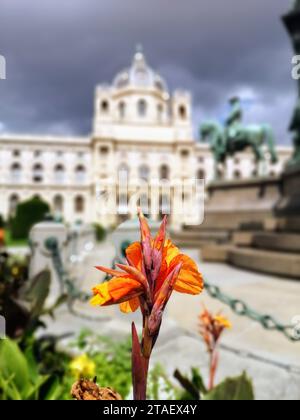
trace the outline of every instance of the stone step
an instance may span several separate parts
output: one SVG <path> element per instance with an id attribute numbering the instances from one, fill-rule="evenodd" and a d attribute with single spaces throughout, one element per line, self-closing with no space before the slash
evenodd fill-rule
<path id="1" fill-rule="evenodd" d="M 300 257 L 299 253 L 292 253 L 269 251 L 265 251 L 260 249 L 248 248 L 234 248 L 228 251 L 228 261 L 235 266 L 250 270 L 286 277 L 293 278 L 300 280 Z"/>
<path id="2" fill-rule="evenodd" d="M 204 231 L 206 230 L 199 231 L 185 231 L 175 232 L 171 233 L 171 237 L 175 244 L 182 247 L 200 247 L 205 244 L 210 243 L 227 243 L 230 238 L 228 232 L 220 231 Z"/>
<path id="3" fill-rule="evenodd" d="M 225 244 L 205 244 L 201 249 L 201 257 L 203 261 L 208 262 L 217 262 L 224 263 L 228 262 L 228 256 L 229 252 L 232 248 L 232 245 Z"/>
<path id="4" fill-rule="evenodd" d="M 279 251 L 285 252 L 300 253 L 300 234 L 284 233 L 257 233 L 253 235 L 252 241 L 252 245 L 257 248 L 261 249 Z"/>

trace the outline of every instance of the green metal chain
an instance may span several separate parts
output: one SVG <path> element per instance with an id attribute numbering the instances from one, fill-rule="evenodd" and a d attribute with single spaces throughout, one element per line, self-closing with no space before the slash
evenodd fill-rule
<path id="1" fill-rule="evenodd" d="M 292 342 L 300 342 L 300 337 L 296 337 L 300 334 L 295 333 L 295 327 L 291 325 L 285 325 L 278 322 L 273 316 L 259 313 L 251 308 L 242 300 L 233 298 L 222 292 L 220 288 L 217 286 L 205 281 L 205 288 L 210 297 L 218 300 L 231 308 L 232 311 L 237 315 L 246 317 L 260 324 L 265 329 L 269 331 L 277 331 L 281 333 Z M 48 238 L 45 243 L 46 248 L 50 253 L 56 271 L 59 279 L 62 293 L 66 292 L 68 296 L 68 305 L 70 310 L 73 310 L 73 305 L 75 301 L 86 302 L 90 297 L 89 295 L 83 292 L 76 287 L 73 281 L 69 278 L 68 273 L 64 270 L 59 247 L 58 242 L 55 238 Z"/>
<path id="2" fill-rule="evenodd" d="M 234 313 L 240 316 L 248 317 L 250 319 L 258 323 L 265 329 L 269 331 L 277 331 L 281 333 L 292 342 L 300 342 L 299 331 L 296 331 L 296 327 L 291 325 L 285 325 L 277 321 L 273 316 L 259 313 L 251 308 L 242 300 L 233 298 L 226 294 L 222 292 L 218 286 L 211 284 L 205 280 L 205 288 L 209 296 L 220 301 L 231 308 Z"/>
<path id="3" fill-rule="evenodd" d="M 70 305 L 76 300 L 80 301 L 85 302 L 90 299 L 91 296 L 80 290 L 69 277 L 68 272 L 64 269 L 58 242 L 56 238 L 50 236 L 45 242 L 45 247 L 50 253 L 53 262 L 54 268 L 57 274 L 60 284 L 61 293 L 66 292 L 68 297 L 68 301 Z"/>

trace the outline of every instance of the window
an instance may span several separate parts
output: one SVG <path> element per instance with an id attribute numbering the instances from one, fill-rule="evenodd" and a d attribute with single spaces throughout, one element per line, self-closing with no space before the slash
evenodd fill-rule
<path id="1" fill-rule="evenodd" d="M 189 154 L 189 150 L 182 150 L 181 153 L 181 157 L 184 158 L 188 158 L 190 153 Z"/>
<path id="2" fill-rule="evenodd" d="M 234 172 L 234 178 L 237 179 L 241 179 L 242 178 L 241 173 L 241 172 L 237 170 L 237 171 Z"/>
<path id="3" fill-rule="evenodd" d="M 170 170 L 168 166 L 166 165 L 162 165 L 160 168 L 160 179 L 163 180 L 169 180 L 170 176 Z"/>
<path id="4" fill-rule="evenodd" d="M 55 174 L 55 181 L 59 183 L 63 183 L 64 182 L 65 174 L 65 170 L 63 165 L 59 164 L 57 165 L 56 165 L 54 170 Z"/>
<path id="5" fill-rule="evenodd" d="M 12 182 L 19 182 L 21 179 L 21 171 L 22 173 L 21 165 L 18 163 L 14 163 L 11 167 L 11 171 L 10 169 L 11 174 L 11 178 Z"/>
<path id="6" fill-rule="evenodd" d="M 147 112 L 147 104 L 145 100 L 144 99 L 140 99 L 138 102 L 138 115 L 141 117 L 145 117 Z"/>
<path id="7" fill-rule="evenodd" d="M 106 156 L 109 152 L 109 148 L 106 146 L 101 146 L 99 150 L 101 155 L 104 156 Z"/>
<path id="8" fill-rule="evenodd" d="M 74 202 L 74 207 L 75 213 L 80 214 L 78 213 L 83 213 L 85 209 L 85 205 L 84 198 L 81 196 L 76 196 Z"/>
<path id="9" fill-rule="evenodd" d="M 61 195 L 57 195 L 54 197 L 53 204 L 54 212 L 55 216 L 62 216 L 63 210 L 63 197 Z"/>
<path id="10" fill-rule="evenodd" d="M 197 179 L 200 180 L 204 180 L 206 178 L 206 174 L 204 170 L 203 169 L 199 169 L 197 173 Z"/>
<path id="11" fill-rule="evenodd" d="M 126 163 L 123 163 L 119 166 L 118 171 L 118 176 L 123 182 L 126 178 L 128 181 L 130 174 L 130 169 Z"/>
<path id="12" fill-rule="evenodd" d="M 184 105 L 180 105 L 178 110 L 179 116 L 182 119 L 186 119 L 187 115 L 186 107 Z"/>
<path id="13" fill-rule="evenodd" d="M 40 150 L 36 150 L 35 152 L 34 150 L 34 157 L 37 158 L 41 156 L 41 154 L 42 154 Z"/>
<path id="14" fill-rule="evenodd" d="M 101 112 L 104 113 L 108 113 L 109 111 L 109 104 L 107 100 L 102 100 L 100 106 Z"/>
<path id="15" fill-rule="evenodd" d="M 126 106 L 125 102 L 121 101 L 123 102 L 120 102 L 118 106 L 119 108 L 119 115 L 120 119 L 124 119 L 126 115 Z"/>
<path id="16" fill-rule="evenodd" d="M 147 181 L 149 180 L 150 170 L 147 165 L 142 165 L 142 167 L 141 165 L 139 169 L 138 173 L 139 171 L 139 176 L 141 180 Z"/>
<path id="17" fill-rule="evenodd" d="M 21 154 L 19 150 L 13 150 L 12 155 L 14 155 L 12 156 L 16 158 L 20 157 Z"/>
<path id="18" fill-rule="evenodd" d="M 83 165 L 79 165 L 75 168 L 75 172 L 76 182 L 83 183 L 85 181 L 86 177 L 86 170 L 84 166 Z"/>
<path id="19" fill-rule="evenodd" d="M 35 164 L 33 168 L 33 182 L 38 183 L 42 182 L 43 180 L 43 168 L 41 164 Z"/>
<path id="20" fill-rule="evenodd" d="M 163 108 L 162 104 L 158 104 L 157 107 L 157 117 L 159 122 L 162 122 L 163 112 Z"/>
<path id="21" fill-rule="evenodd" d="M 19 196 L 15 194 L 14 194 L 10 196 L 9 201 L 9 215 L 12 216 L 14 215 L 18 204 L 20 200 L 19 201 Z"/>

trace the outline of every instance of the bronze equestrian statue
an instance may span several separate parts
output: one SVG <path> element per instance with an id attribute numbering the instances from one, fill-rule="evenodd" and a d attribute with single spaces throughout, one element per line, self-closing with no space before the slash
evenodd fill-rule
<path id="1" fill-rule="evenodd" d="M 227 158 L 232 156 L 249 148 L 253 149 L 257 165 L 257 173 L 262 176 L 261 164 L 266 162 L 264 147 L 266 144 L 271 157 L 272 164 L 278 163 L 278 157 L 275 146 L 275 141 L 273 131 L 270 126 L 266 124 L 260 125 L 252 125 L 244 126 L 242 123 L 243 113 L 239 97 L 230 98 L 231 111 L 225 123 L 225 127 L 217 122 L 213 121 L 204 122 L 200 128 L 200 135 L 202 140 L 209 140 L 215 160 L 215 177 L 220 179 L 220 165 L 225 165 Z"/>

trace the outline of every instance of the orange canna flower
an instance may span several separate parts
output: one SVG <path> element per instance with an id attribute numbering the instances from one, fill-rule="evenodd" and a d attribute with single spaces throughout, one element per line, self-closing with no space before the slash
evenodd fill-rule
<path id="1" fill-rule="evenodd" d="M 91 300 L 91 305 L 102 306 L 120 304 L 120 310 L 126 313 L 135 311 L 140 307 L 143 317 L 143 336 L 140 344 L 134 322 L 132 326 L 132 371 L 134 399 L 141 400 L 146 398 L 147 379 L 149 362 L 151 354 L 159 333 L 164 310 L 173 291 L 195 295 L 201 293 L 204 287 L 204 282 L 195 262 L 186 255 L 181 254 L 179 250 L 170 240 L 166 239 L 166 232 L 167 218 L 165 217 L 156 237 L 152 238 L 148 224 L 140 209 L 139 214 L 141 233 L 141 241 L 134 243 L 127 248 L 126 253 L 127 265 L 118 264 L 116 270 L 100 267 L 95 267 L 111 276 L 111 280 L 94 287 L 93 292 L 94 296 Z"/>
<path id="2" fill-rule="evenodd" d="M 231 329 L 232 326 L 229 320 L 224 317 L 220 314 L 215 315 L 211 313 L 205 308 L 199 317 L 200 323 L 200 334 L 207 346 L 209 352 L 212 352 L 219 340 L 222 334 L 225 329 Z"/>
<path id="3" fill-rule="evenodd" d="M 109 269 L 101 266 L 96 268 L 112 276 L 112 278 L 109 282 L 103 283 L 93 288 L 94 296 L 91 301 L 91 305 L 102 306 L 116 304 L 120 304 L 121 311 L 126 312 L 135 312 L 140 306 L 143 312 L 145 308 L 144 302 L 148 305 L 148 309 L 151 313 L 154 306 L 158 311 L 164 308 L 173 290 L 183 293 L 194 295 L 201 293 L 203 289 L 203 279 L 198 270 L 196 263 L 189 257 L 180 253 L 179 249 L 169 240 L 165 239 L 166 231 L 166 217 L 164 220 L 156 237 L 152 239 L 148 223 L 140 211 L 141 237 L 141 243 L 137 242 L 128 247 L 126 251 L 127 265 L 118 264 L 118 267 L 121 271 Z"/>
<path id="4" fill-rule="evenodd" d="M 219 313 L 215 315 L 210 312 L 204 307 L 203 312 L 199 315 L 200 325 L 200 329 L 199 331 L 206 345 L 210 358 L 210 369 L 209 389 L 212 389 L 214 386 L 214 381 L 217 368 L 219 360 L 218 347 L 221 336 L 225 329 L 231 329 L 232 327 L 231 322 Z"/>

